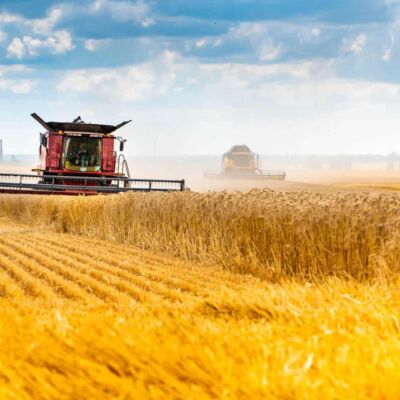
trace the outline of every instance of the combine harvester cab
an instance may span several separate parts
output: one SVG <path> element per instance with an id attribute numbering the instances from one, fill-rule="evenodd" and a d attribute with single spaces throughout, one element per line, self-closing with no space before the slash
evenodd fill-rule
<path id="1" fill-rule="evenodd" d="M 185 187 L 185 180 L 135 179 L 131 178 L 127 161 L 122 153 L 126 139 L 113 135 L 116 131 L 132 121 L 125 121 L 116 126 L 112 125 L 91 124 L 83 122 L 79 116 L 72 122 L 46 122 L 34 112 L 31 116 L 45 128 L 46 132 L 40 134 L 40 166 L 32 170 L 38 174 L 0 174 L 0 192 L 6 193 L 35 194 L 92 195 L 101 193 L 106 194 L 136 191 L 183 191 Z M 115 149 L 115 141 L 119 142 L 119 155 Z"/>
<path id="2" fill-rule="evenodd" d="M 222 159 L 221 172 L 206 172 L 205 175 L 207 178 L 228 179 L 246 179 L 250 180 L 252 179 L 275 180 L 285 180 L 287 174 L 283 171 L 263 171 L 260 167 L 259 155 L 251 151 L 247 145 L 235 145 L 227 152 L 223 154 Z"/>

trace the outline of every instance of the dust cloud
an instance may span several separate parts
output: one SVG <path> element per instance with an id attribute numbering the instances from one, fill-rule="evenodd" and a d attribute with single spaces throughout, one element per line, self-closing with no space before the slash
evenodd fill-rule
<path id="1" fill-rule="evenodd" d="M 255 188 L 282 191 L 319 191 L 380 189 L 387 189 L 400 190 L 400 169 L 387 168 L 386 162 L 360 164 L 348 169 L 321 166 L 313 167 L 302 165 L 295 165 L 291 163 L 268 161 L 263 163 L 263 170 L 269 171 L 286 172 L 286 181 L 250 179 L 210 179 L 205 176 L 206 172 L 218 173 L 221 169 L 221 156 L 209 156 L 172 156 L 168 157 L 144 156 L 128 157 L 131 177 L 138 178 L 169 179 L 185 179 L 186 186 L 194 191 L 206 192 L 211 191 L 233 190 L 247 191 Z M 6 159 L 0 163 L 0 173 L 36 174 L 31 170 L 38 166 L 38 158 L 32 154 L 28 156 L 16 156 L 11 159 Z"/>

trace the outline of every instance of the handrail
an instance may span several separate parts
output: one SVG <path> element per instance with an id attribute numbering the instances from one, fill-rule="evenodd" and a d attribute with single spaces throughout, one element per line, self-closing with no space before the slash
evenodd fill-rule
<path id="1" fill-rule="evenodd" d="M 119 173 L 125 176 L 124 171 L 125 170 L 127 178 L 129 179 L 130 177 L 130 172 L 129 167 L 124 155 L 123 154 L 119 154 L 118 156 L 116 168 L 116 173 Z"/>

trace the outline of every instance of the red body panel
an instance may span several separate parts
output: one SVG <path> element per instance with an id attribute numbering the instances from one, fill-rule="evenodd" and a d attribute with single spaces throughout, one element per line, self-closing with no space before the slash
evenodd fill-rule
<path id="1" fill-rule="evenodd" d="M 107 172 L 113 172 L 115 169 L 115 163 L 114 142 L 114 138 L 103 137 L 102 142 L 102 171 Z"/>
<path id="2" fill-rule="evenodd" d="M 62 145 L 63 137 L 60 135 L 50 134 L 48 140 L 48 144 L 46 160 L 46 170 L 49 171 L 60 168 L 60 164 L 62 149 Z"/>

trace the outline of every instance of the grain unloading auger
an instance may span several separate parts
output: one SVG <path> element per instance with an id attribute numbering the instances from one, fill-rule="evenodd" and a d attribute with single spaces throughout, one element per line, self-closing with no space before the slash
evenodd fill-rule
<path id="1" fill-rule="evenodd" d="M 122 153 L 126 140 L 119 136 L 115 136 L 114 132 L 132 121 L 125 121 L 117 125 L 106 125 L 85 123 L 78 117 L 72 122 L 46 122 L 35 113 L 30 115 L 45 128 L 46 132 L 40 134 L 40 166 L 32 170 L 38 174 L 25 174 L 0 173 L 0 192 L 16 194 L 49 194 L 72 195 L 84 195 L 107 194 L 138 191 L 183 191 L 185 187 L 185 180 L 137 179 L 131 178 L 127 161 Z M 114 150 L 115 141 L 119 141 L 119 154 Z"/>
<path id="2" fill-rule="evenodd" d="M 222 156 L 222 164 L 220 172 L 206 172 L 205 175 L 207 178 L 232 179 L 244 179 L 251 180 L 255 179 L 266 180 L 285 180 L 286 176 L 286 173 L 282 171 L 263 171 L 260 167 L 259 155 L 251 151 L 249 147 L 245 145 L 235 145 L 226 153 Z"/>

